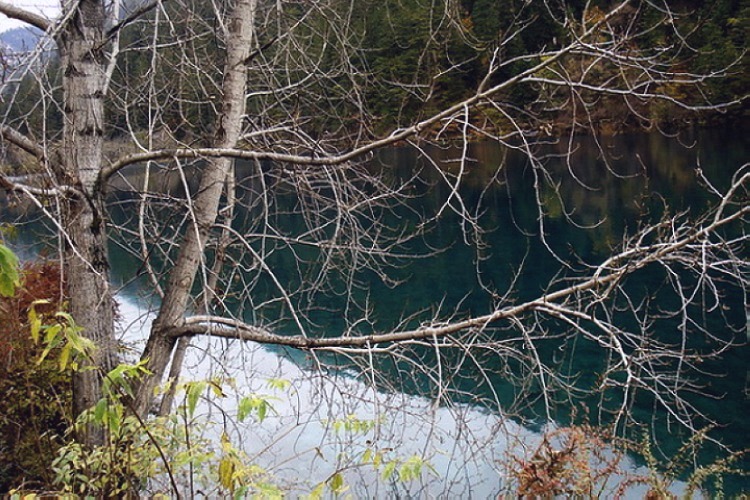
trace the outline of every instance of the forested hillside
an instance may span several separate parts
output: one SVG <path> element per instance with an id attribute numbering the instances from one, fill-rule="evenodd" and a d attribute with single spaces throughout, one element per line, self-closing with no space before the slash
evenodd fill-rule
<path id="1" fill-rule="evenodd" d="M 380 135 L 475 93 L 477 88 L 510 78 L 537 62 L 540 50 L 549 51 L 569 41 L 571 31 L 565 24 L 596 22 L 610 2 L 567 1 L 569 11 L 555 10 L 550 2 L 463 0 L 440 12 L 425 0 L 363 0 L 350 9 L 344 1 L 311 13 L 300 5 L 288 4 L 284 13 L 290 22 L 262 34 L 262 48 L 250 57 L 271 61 L 280 54 L 289 57 L 284 32 L 290 25 L 306 34 L 307 46 L 299 48 L 298 60 L 277 61 L 287 67 L 320 66 L 329 77 L 300 88 L 296 96 L 300 116 L 311 116 L 306 131 L 322 142 L 332 137 Z M 157 105 L 161 132 L 180 141 L 202 143 L 213 133 L 208 128 L 216 113 L 215 101 L 204 100 L 206 94 L 218 97 L 223 49 L 217 31 L 216 11 L 206 2 L 198 2 L 195 11 L 173 8 L 165 2 L 166 15 L 151 14 L 122 30 L 122 56 L 114 73 L 115 91 L 106 108 L 113 125 L 107 132 L 111 139 L 143 131 Z M 658 10 L 643 12 L 631 6 L 602 28 L 600 37 L 618 44 L 618 35 L 640 44 L 633 51 L 647 50 L 672 64 L 661 71 L 713 75 L 703 80 L 697 93 L 678 80 L 664 81 L 658 91 L 695 105 L 733 101 L 750 88 L 750 70 L 745 52 L 750 30 L 750 0 L 718 0 L 714 2 L 687 1 L 671 2 L 672 13 L 659 24 L 664 29 L 652 29 Z M 494 99 L 524 109 L 528 127 L 548 132 L 589 124 L 607 133 L 635 127 L 677 126 L 720 119 L 733 119 L 748 112 L 746 103 L 698 116 L 666 101 L 646 102 L 618 95 L 590 97 L 541 82 L 514 87 Z M 24 131 L 37 135 L 41 129 L 53 136 L 61 127 L 59 110 L 50 109 L 44 114 L 30 113 L 39 102 L 38 82 L 29 75 L 20 86 L 17 98 L 3 101 L 3 112 L 24 123 Z M 625 78 L 635 86 L 643 79 L 641 66 L 633 60 L 632 73 L 624 74 L 592 53 L 590 57 L 568 56 L 539 76 L 553 80 L 557 74 L 573 79 L 594 76 L 603 83 L 614 78 Z M 154 81 L 143 77 L 152 69 L 150 24 L 161 23 L 160 42 L 166 45 L 178 38 L 188 41 L 197 66 L 185 71 L 183 43 L 160 52 Z M 269 75 L 250 75 L 251 113 L 273 113 L 273 101 L 262 96 L 272 91 Z M 503 133 L 510 125 L 490 102 L 472 112 L 473 122 Z M 345 26 L 344 33 L 358 48 L 345 40 L 331 41 L 330 25 Z M 490 81 L 481 82 L 491 65 L 498 66 Z M 574 108 L 585 109 L 583 124 L 580 112 L 574 120 Z M 187 25 L 197 36 L 178 32 Z M 644 29 L 637 38 L 624 36 Z M 454 130 L 440 131 L 447 138 Z M 329 102 L 320 104 L 321 93 Z M 48 75 L 58 74 L 51 66 Z"/>
<path id="2" fill-rule="evenodd" d="M 27 52 L 33 49 L 39 39 L 41 32 L 34 28 L 16 28 L 0 33 L 0 47 L 3 47 L 3 51 L 22 52 Z"/>

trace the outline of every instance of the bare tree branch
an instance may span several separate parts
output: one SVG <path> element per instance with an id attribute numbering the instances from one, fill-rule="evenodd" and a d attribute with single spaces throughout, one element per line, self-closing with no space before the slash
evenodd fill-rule
<path id="1" fill-rule="evenodd" d="M 319 375 L 343 386 L 329 374 L 354 368 L 378 404 L 382 393 L 419 392 L 436 411 L 461 400 L 500 409 L 503 418 L 529 411 L 551 421 L 561 401 L 602 397 L 599 422 L 627 426 L 636 421 L 636 393 L 643 394 L 692 431 L 701 415 L 684 393 L 702 390 L 691 377 L 735 344 L 735 300 L 724 302 L 727 289 L 747 294 L 746 235 L 748 166 L 740 167 L 727 192 L 698 175 L 719 206 L 696 217 L 648 208 L 636 200 L 627 222 L 612 220 L 626 211 L 599 192 L 639 192 L 632 185 L 607 183 L 643 174 L 654 165 L 614 149 L 597 131 L 655 124 L 661 114 L 688 116 L 683 110 L 721 111 L 747 101 L 734 89 L 712 93 L 716 79 L 743 65 L 741 50 L 717 65 L 693 65 L 691 41 L 665 2 L 574 2 L 334 1 L 296 2 L 145 0 L 122 20 L 118 1 L 78 0 L 63 3 L 62 20 L 47 30 L 60 58 L 47 61 L 42 45 L 20 78 L 1 86 L 8 106 L 0 130 L 1 142 L 36 159 L 40 182 L 0 175 L 0 187 L 24 194 L 55 229 L 73 316 L 104 352 L 96 366 L 115 361 L 116 325 L 112 304 L 120 282 L 150 281 L 143 292 L 159 315 L 140 335 L 147 347 L 137 353 L 151 372 L 134 385 L 133 408 L 144 420 L 162 394 L 162 413 L 168 412 L 179 384 L 181 359 L 199 350 L 229 372 L 228 359 L 264 344 L 300 350 Z M 76 413 L 97 403 L 102 392 L 96 369 L 85 370 L 76 378 Z M 477 21 L 486 12 L 460 10 L 470 4 L 514 11 L 483 32 Z M 524 239 L 526 254 L 504 259 L 500 237 Z M 118 271 L 107 249 L 114 241 L 127 257 L 128 271 Z M 397 300 L 411 278 L 436 289 Z M 579 369 L 572 357 L 591 348 L 598 365 Z M 561 234 L 559 223 L 586 230 L 585 244 Z M 642 291 L 639 279 L 653 270 L 658 283 Z M 259 366 L 243 359 L 242 372 L 252 378 Z M 461 279 L 432 284 L 468 265 Z M 578 163 L 577 148 L 592 148 L 593 157 Z M 696 182 L 689 169 L 678 174 L 686 184 Z M 167 393 L 157 389 L 166 374 L 171 385 Z M 493 211 L 508 198 L 508 214 Z M 716 315 L 723 324 L 716 332 L 709 325 Z M 392 15 L 404 11 L 415 16 L 404 21 Z M 557 261 L 538 263 L 537 251 Z M 44 138 L 39 145 L 18 130 Z M 510 404 L 502 384 L 512 385 Z M 457 247 L 462 262 L 449 261 Z M 88 444 L 101 441 L 94 428 Z M 565 192 L 570 183 L 584 194 Z M 0 12 L 16 9 L 0 1 Z"/>
<path id="2" fill-rule="evenodd" d="M 622 280 L 629 274 L 669 258 L 687 246 L 702 242 L 708 238 L 718 229 L 732 222 L 740 220 L 750 213 L 750 206 L 745 206 L 728 215 L 722 214 L 727 198 L 725 198 L 713 221 L 701 228 L 692 228 L 675 240 L 656 243 L 652 245 L 629 248 L 610 258 L 598 267 L 593 275 L 579 283 L 544 295 L 536 299 L 516 305 L 503 308 L 486 315 L 437 326 L 432 326 L 411 330 L 361 336 L 346 336 L 331 338 L 311 338 L 303 336 L 286 336 L 274 334 L 262 328 L 251 326 L 237 320 L 211 316 L 193 316 L 187 318 L 184 325 L 171 330 L 170 335 L 174 337 L 202 334 L 305 349 L 318 349 L 348 347 L 373 347 L 379 344 L 443 337 L 464 330 L 477 329 L 481 330 L 498 321 L 519 317 L 533 310 L 562 312 L 558 305 L 562 305 L 571 297 L 589 291 L 595 301 L 600 300 L 600 290 Z M 750 182 L 750 173 L 746 173 L 733 186 L 729 194 Z"/>
<path id="3" fill-rule="evenodd" d="M 41 167 L 46 162 L 47 154 L 44 148 L 40 146 L 37 142 L 21 133 L 9 126 L 4 125 L 0 127 L 0 138 L 7 141 L 29 154 L 35 157 Z"/>
<path id="4" fill-rule="evenodd" d="M 53 24 L 46 18 L 42 16 L 16 6 L 7 3 L 3 1 L 0 1 L 0 13 L 5 15 L 10 18 L 19 20 L 38 28 L 43 31 L 47 31 Z"/>
<path id="5" fill-rule="evenodd" d="M 144 3 L 126 17 L 118 22 L 106 32 L 106 39 L 110 40 L 116 36 L 119 32 L 142 16 L 168 0 L 152 0 L 152 1 Z"/>

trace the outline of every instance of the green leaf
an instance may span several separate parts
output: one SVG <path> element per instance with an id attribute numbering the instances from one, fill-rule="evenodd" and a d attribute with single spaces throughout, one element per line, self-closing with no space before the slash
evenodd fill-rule
<path id="1" fill-rule="evenodd" d="M 55 317 L 62 320 L 70 326 L 71 328 L 76 329 L 80 332 L 81 328 L 76 326 L 75 321 L 72 316 L 68 313 L 63 311 L 59 311 L 55 313 Z"/>
<path id="2" fill-rule="evenodd" d="M 289 380 L 283 379 L 274 378 L 267 381 L 267 386 L 272 389 L 283 391 L 287 389 L 287 388 L 291 386 L 291 382 Z"/>
<path id="3" fill-rule="evenodd" d="M 274 411 L 273 407 L 268 400 L 269 396 L 257 396 L 253 395 L 244 397 L 239 401 L 237 417 L 239 421 L 244 421 L 252 412 L 256 412 L 258 421 L 261 422 L 266 418 L 269 410 Z"/>
<path id="4" fill-rule="evenodd" d="M 59 344 L 60 340 L 59 336 L 62 331 L 62 325 L 58 324 L 54 324 L 44 329 L 45 333 L 44 343 L 48 345 L 51 348 Z"/>
<path id="5" fill-rule="evenodd" d="M 18 234 L 18 229 L 15 225 L 7 223 L 2 223 L 0 226 L 0 234 L 10 238 L 16 238 Z"/>
<path id="6" fill-rule="evenodd" d="M 344 487 L 344 480 L 342 474 L 336 472 L 329 481 L 329 486 L 331 490 L 335 493 L 341 493 Z"/>
<path id="7" fill-rule="evenodd" d="M 282 500 L 284 496 L 281 490 L 275 485 L 264 482 L 256 482 L 254 485 L 258 492 L 256 498 L 261 498 L 271 500 Z"/>
<path id="8" fill-rule="evenodd" d="M 307 498 L 309 500 L 321 500 L 323 497 L 324 493 L 325 483 L 319 483 L 310 493 Z"/>
<path id="9" fill-rule="evenodd" d="M 248 397 L 243 397 L 239 402 L 238 406 L 238 410 L 237 417 L 238 421 L 242 422 L 249 416 L 252 411 L 254 407 L 252 399 Z"/>
<path id="10" fill-rule="evenodd" d="M 101 398 L 97 404 L 94 411 L 94 417 L 96 422 L 100 424 L 104 423 L 104 417 L 107 411 L 108 403 L 107 398 Z"/>
<path id="11" fill-rule="evenodd" d="M 263 422 L 266 416 L 268 407 L 268 403 L 264 400 L 261 400 L 257 410 L 258 412 L 258 418 L 259 422 Z"/>
<path id="12" fill-rule="evenodd" d="M 60 340 L 58 337 L 62 327 L 58 324 L 46 328 L 45 333 L 45 337 L 44 341 L 45 345 L 45 349 L 44 349 L 36 363 L 39 366 L 44 360 L 48 356 L 52 349 L 58 345 Z"/>
<path id="13" fill-rule="evenodd" d="M 387 463 L 386 464 L 381 475 L 382 480 L 387 480 L 391 478 L 396 469 L 397 463 L 396 461 L 391 461 Z"/>
<path id="14" fill-rule="evenodd" d="M 66 330 L 66 336 L 69 343 L 77 356 L 82 356 L 86 357 L 96 349 L 95 343 L 91 340 L 69 330 Z"/>
<path id="15" fill-rule="evenodd" d="M 226 397 L 226 396 L 223 390 L 221 383 L 216 380 L 212 380 L 209 382 L 209 386 L 211 390 L 217 397 L 222 398 Z"/>
<path id="16" fill-rule="evenodd" d="M 250 487 L 246 485 L 244 485 L 236 490 L 234 493 L 234 499 L 237 500 L 241 500 L 247 498 Z"/>
<path id="17" fill-rule="evenodd" d="M 9 297 L 14 296 L 16 287 L 20 286 L 20 277 L 18 268 L 19 261 L 13 252 L 4 245 L 0 243 L 0 296 Z"/>
<path id="18" fill-rule="evenodd" d="M 125 369 L 125 364 L 120 364 L 107 373 L 103 380 L 102 385 L 102 391 L 105 395 L 109 396 L 112 391 L 112 386 L 121 386 L 123 381 L 123 373 Z"/>
<path id="19" fill-rule="evenodd" d="M 122 416 L 122 407 L 117 405 L 113 405 L 109 411 L 105 413 L 105 419 L 111 432 L 115 434 L 119 432 L 121 424 Z"/>
<path id="20" fill-rule="evenodd" d="M 188 414 L 192 416 L 195 411 L 199 397 L 206 387 L 206 383 L 202 381 L 197 382 L 193 382 L 186 384 L 186 395 Z"/>
<path id="21" fill-rule="evenodd" d="M 134 365 L 128 364 L 120 364 L 109 372 L 104 378 L 102 388 L 105 394 L 111 393 L 113 386 L 121 388 L 126 394 L 132 397 L 133 393 L 131 381 L 138 378 L 143 374 L 149 372 L 145 367 L 145 360 Z M 79 340 L 84 341 L 81 346 L 85 347 L 86 343 L 93 342 L 79 336 Z"/>

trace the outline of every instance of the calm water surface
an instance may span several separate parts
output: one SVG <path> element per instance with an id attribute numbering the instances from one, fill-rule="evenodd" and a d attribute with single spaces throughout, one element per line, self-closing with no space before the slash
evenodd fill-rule
<path id="1" fill-rule="evenodd" d="M 469 212 L 477 214 L 482 229 L 482 253 L 467 242 L 458 217 L 450 212 L 443 215 L 425 237 L 409 244 L 410 251 L 427 255 L 432 248 L 442 250 L 425 259 L 400 261 L 390 275 L 402 283 L 389 287 L 373 273 L 358 278 L 365 285 L 357 292 L 366 295 L 375 312 L 372 329 L 383 331 L 396 326 L 410 312 L 424 310 L 411 321 L 413 325 L 430 318 L 439 303 L 442 311 L 479 315 L 489 312 L 493 299 L 480 285 L 502 292 L 513 286 L 517 301 L 538 297 L 562 267 L 557 257 L 593 265 L 605 259 L 627 233 L 632 234 L 639 225 L 654 221 L 665 213 L 698 212 L 716 202 L 695 178 L 699 167 L 719 190 L 728 186 L 735 169 L 750 157 L 744 134 L 738 128 L 685 134 L 677 138 L 639 134 L 619 136 L 596 143 L 586 136 L 572 141 L 576 151 L 568 161 L 560 157 L 546 162 L 553 183 L 539 191 L 545 206 L 544 231 L 548 247 L 540 243 L 539 212 L 534 193 L 535 172 L 523 156 L 505 151 L 493 144 L 475 144 L 470 147 L 469 175 L 462 181 L 460 192 Z M 719 375 L 705 379 L 707 397 L 692 396 L 690 402 L 723 425 L 711 434 L 734 449 L 750 448 L 750 427 L 747 379 L 748 346 L 729 350 L 720 362 L 706 363 L 707 370 Z M 483 413 L 511 416 L 514 424 L 537 430 L 547 423 L 536 385 L 518 385 L 502 373 L 487 372 L 486 377 L 467 364 L 449 382 L 460 402 Z M 397 183 L 410 182 L 413 204 L 396 210 L 388 224 L 409 226 L 413 213 L 436 214 L 450 194 L 450 188 L 406 146 L 385 151 L 373 162 L 373 169 L 383 168 Z M 592 387 L 603 367 L 602 351 L 583 342 L 559 344 L 552 340 L 539 347 L 548 362 L 577 377 L 580 388 Z M 135 277 L 140 265 L 117 245 L 111 249 L 114 282 L 127 284 L 122 293 L 129 304 L 154 305 L 146 279 Z M 357 312 L 347 313 L 343 296 L 333 293 L 317 298 L 322 306 L 309 314 L 308 330 L 324 335 L 339 335 L 354 319 Z M 434 400 L 437 389 L 425 376 L 403 377 L 404 365 L 386 361 L 376 363 L 386 382 L 380 389 Z M 664 453 L 674 452 L 685 436 L 644 397 L 633 408 L 634 415 L 657 430 Z M 572 399 L 561 397 L 552 415 L 560 425 L 585 415 L 594 422 L 602 400 L 592 398 Z M 738 289 L 725 289 L 724 312 L 740 333 L 718 332 L 724 337 L 735 335 L 737 341 L 744 341 L 745 300 Z M 658 289 L 663 276 L 637 275 L 630 288 L 659 296 Z M 309 368 L 309 359 L 298 353 L 270 349 L 265 351 L 279 357 L 276 361 Z M 120 193 L 112 217 L 119 223 L 133 215 L 127 194 Z M 296 276 L 283 274 L 289 257 L 277 252 L 269 263 L 292 286 Z M 458 149 L 431 150 L 431 156 L 450 170 Z M 21 231 L 18 243 L 39 243 L 30 231 Z M 411 353 L 425 363 L 435 362 L 429 350 Z M 727 482 L 730 492 L 747 488 L 741 479 Z M 561 156 L 569 145 L 547 147 L 546 153 Z M 297 333 L 291 322 L 275 324 L 276 330 Z M 292 218 L 278 223 L 292 232 L 300 221 Z M 674 321 L 666 319 L 656 325 L 664 331 L 676 329 Z M 476 492 L 491 494 L 498 486 L 491 480 Z M 719 325 L 718 319 L 707 315 L 707 326 Z M 487 427 L 488 423 L 475 415 L 477 425 Z M 709 461 L 713 451 L 709 448 L 702 458 Z M 423 169 L 419 179 L 412 178 L 416 169 Z M 492 474 L 480 467 L 475 475 Z M 357 371 L 343 371 L 355 380 Z M 340 291 L 334 276 L 332 290 Z M 345 362 L 332 357 L 328 362 Z"/>

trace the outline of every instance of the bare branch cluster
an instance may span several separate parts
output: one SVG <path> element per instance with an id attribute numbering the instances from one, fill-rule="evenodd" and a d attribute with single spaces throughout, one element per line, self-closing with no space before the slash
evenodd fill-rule
<path id="1" fill-rule="evenodd" d="M 132 261 L 135 275 L 148 279 L 158 310 L 142 356 L 151 371 L 134 395 L 135 409 L 144 416 L 154 403 L 154 387 L 179 377 L 184 352 L 196 335 L 304 350 L 318 364 L 352 365 L 378 388 L 403 389 L 384 367 L 390 367 L 414 384 L 424 383 L 435 402 L 470 401 L 518 413 L 531 406 L 552 420 L 556 407 L 583 394 L 600 394 L 602 418 L 623 428 L 635 421 L 631 406 L 644 392 L 691 431 L 701 426 L 700 413 L 684 396 L 702 389 L 692 378 L 705 360 L 718 357 L 737 343 L 736 332 L 714 331 L 705 325 L 704 314 L 720 314 L 727 289 L 747 296 L 750 277 L 747 260 L 749 165 L 739 167 L 727 191 L 713 190 L 715 207 L 701 216 L 668 214 L 624 239 L 601 263 L 582 263 L 562 254 L 550 237 L 550 199 L 561 206 L 565 220 L 577 223 L 548 164 L 551 158 L 561 158 L 574 182 L 591 190 L 573 169 L 574 139 L 580 130 L 602 131 L 616 102 L 632 122 L 656 124 L 654 101 L 693 111 L 722 111 L 745 97 L 715 101 L 704 85 L 730 72 L 743 58 L 701 74 L 683 68 L 690 39 L 665 2 L 611 1 L 608 9 L 581 2 L 520 2 L 511 24 L 491 41 L 481 37 L 461 2 L 437 2 L 415 26 L 425 38 L 410 74 L 400 73 L 396 61 L 385 75 L 368 46 L 367 12 L 390 19 L 391 2 L 365 2 L 368 12 L 355 1 L 270 2 L 261 0 L 141 2 L 134 7 L 118 1 L 82 0 L 66 2 L 57 24 L 1 1 L 0 12 L 47 31 L 60 57 L 25 69 L 26 88 L 17 81 L 0 88 L 9 104 L 0 121 L 0 143 L 28 161 L 24 177 L 0 174 L 0 187 L 29 197 L 56 225 L 74 317 L 103 350 L 101 365 L 114 353 L 115 321 L 108 244 L 112 243 Z M 481 273 L 481 264 L 487 257 L 483 216 L 491 191 L 507 174 L 505 157 L 493 158 L 477 204 L 463 193 L 476 165 L 469 143 L 479 138 L 499 143 L 505 154 L 522 153 L 529 163 L 539 239 L 563 270 L 535 297 L 520 297 L 518 268 L 507 290 L 497 289 Z M 469 246 L 476 262 L 478 290 L 490 300 L 486 312 L 468 314 L 458 304 L 404 312 L 401 322 L 382 328 L 369 284 L 395 287 L 405 279 L 392 271 L 445 251 L 429 244 L 429 235 L 450 223 L 456 226 L 456 244 Z M 511 51 L 541 15 L 562 37 L 523 54 Z M 581 386 L 582 375 L 564 368 L 582 343 L 599 362 L 596 383 Z M 414 171 L 402 179 L 387 164 L 388 149 L 404 146 L 415 155 Z M 79 381 L 77 411 L 97 403 L 99 380 L 92 376 Z M 448 91 L 449 77 L 469 74 L 469 68 L 482 70 L 471 87 Z M 678 335 L 667 335 L 656 328 L 662 318 L 677 319 Z M 653 277 L 656 290 L 643 291 L 632 282 L 645 273 Z M 518 397 L 509 402 L 499 396 L 498 384 L 512 385 Z M 617 176 L 597 135 L 593 137 L 608 170 Z M 646 44 L 665 29 L 668 36 L 658 48 Z M 398 103 L 390 123 L 378 108 Z M 318 322 L 322 313 L 334 318 L 332 332 Z M 22 88 L 38 98 L 23 100 Z"/>

